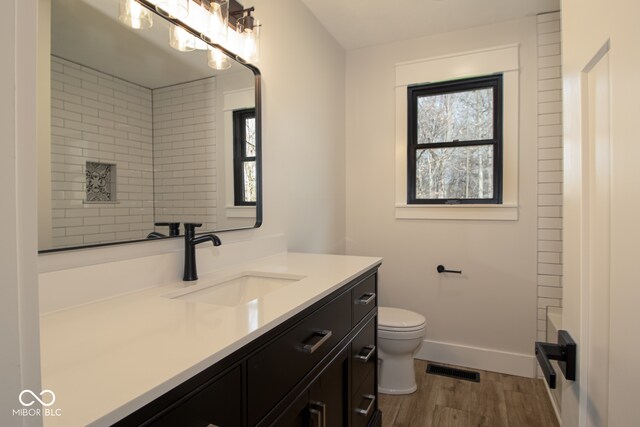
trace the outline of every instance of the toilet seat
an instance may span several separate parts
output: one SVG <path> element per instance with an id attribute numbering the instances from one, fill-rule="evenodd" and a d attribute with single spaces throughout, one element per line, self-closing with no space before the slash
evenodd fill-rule
<path id="1" fill-rule="evenodd" d="M 391 307 L 378 307 L 378 330 L 393 332 L 416 332 L 425 329 L 426 325 L 426 321 L 425 317 L 417 313 L 407 310 Z"/>

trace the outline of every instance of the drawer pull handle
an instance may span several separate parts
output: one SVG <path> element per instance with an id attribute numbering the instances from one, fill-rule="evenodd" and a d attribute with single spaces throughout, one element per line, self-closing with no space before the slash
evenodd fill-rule
<path id="1" fill-rule="evenodd" d="M 302 345 L 301 350 L 305 353 L 312 354 L 326 342 L 330 339 L 332 335 L 332 331 L 328 330 L 321 330 L 314 333 L 314 336 L 319 336 L 323 337 L 313 344 L 306 344 Z"/>
<path id="2" fill-rule="evenodd" d="M 368 351 L 366 355 L 358 354 L 353 358 L 358 361 L 363 363 L 367 363 L 370 359 L 374 353 L 376 349 L 376 345 L 372 345 L 368 346 L 365 346 L 363 349 L 369 350 Z"/>
<path id="3" fill-rule="evenodd" d="M 375 395 L 368 394 L 364 395 L 364 399 L 370 400 L 370 402 L 366 409 L 357 408 L 355 411 L 358 414 L 367 417 L 370 413 L 374 405 L 374 403 L 376 399 Z"/>
<path id="4" fill-rule="evenodd" d="M 322 402 L 314 401 L 309 402 L 309 411 L 313 418 L 314 416 L 316 421 L 317 422 L 310 424 L 314 427 L 326 427 L 326 404 Z"/>
<path id="5" fill-rule="evenodd" d="M 376 300 L 376 293 L 366 293 L 354 302 L 356 303 L 354 304 L 361 305 L 367 305 Z"/>

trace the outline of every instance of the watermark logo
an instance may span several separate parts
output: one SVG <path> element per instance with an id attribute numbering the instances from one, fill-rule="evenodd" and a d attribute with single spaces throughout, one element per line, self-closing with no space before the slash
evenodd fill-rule
<path id="1" fill-rule="evenodd" d="M 45 390 L 41 391 L 39 396 L 32 391 L 27 389 L 22 391 L 19 395 L 19 402 L 24 406 L 28 407 L 32 405 L 37 401 L 44 407 L 48 407 L 52 406 L 55 402 L 56 397 L 54 393 L 50 390 Z"/>
<path id="2" fill-rule="evenodd" d="M 50 390 L 43 390 L 38 394 L 28 389 L 26 389 L 19 393 L 18 400 L 22 407 L 22 408 L 12 410 L 12 416 L 33 417 L 57 417 L 62 415 L 62 410 L 58 408 L 52 408 L 56 400 L 56 397 L 54 392 Z M 31 407 L 38 402 L 43 407 Z"/>

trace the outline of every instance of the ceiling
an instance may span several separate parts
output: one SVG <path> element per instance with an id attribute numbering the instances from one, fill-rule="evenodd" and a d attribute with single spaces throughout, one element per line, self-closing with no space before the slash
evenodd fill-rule
<path id="1" fill-rule="evenodd" d="M 517 18 L 560 9 L 559 0 L 384 0 L 302 0 L 316 17 L 342 46 L 348 50 L 374 45 L 403 40 L 495 23 Z"/>
<path id="2" fill-rule="evenodd" d="M 52 0 L 51 32 L 51 54 L 62 58 L 151 89 L 168 86 L 231 72 L 248 69 L 234 62 L 230 70 L 216 71 L 207 66 L 207 51 L 180 52 L 170 47 L 168 32 L 170 24 L 157 15 L 153 16 L 153 27 L 143 30 L 135 30 L 120 23 L 118 19 L 118 0 Z"/>

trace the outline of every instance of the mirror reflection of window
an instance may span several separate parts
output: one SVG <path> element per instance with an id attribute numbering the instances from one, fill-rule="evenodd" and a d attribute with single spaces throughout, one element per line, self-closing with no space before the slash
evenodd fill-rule
<path id="1" fill-rule="evenodd" d="M 234 204 L 237 206 L 256 205 L 256 131 L 255 109 L 249 109 L 237 110 L 233 112 L 234 140 L 234 191 L 235 195 Z"/>

